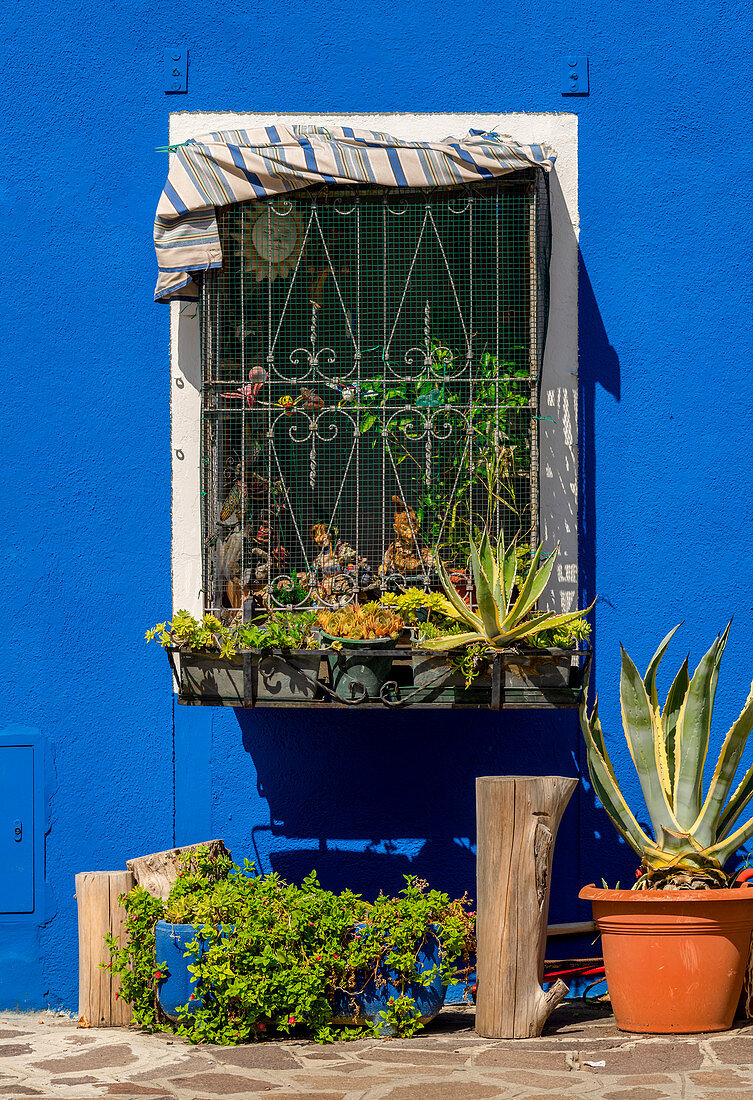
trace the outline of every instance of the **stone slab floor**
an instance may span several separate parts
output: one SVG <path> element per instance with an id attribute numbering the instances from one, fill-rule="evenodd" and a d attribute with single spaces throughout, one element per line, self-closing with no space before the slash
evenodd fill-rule
<path id="1" fill-rule="evenodd" d="M 447 1007 L 426 1030 L 411 1039 L 385 1042 L 366 1040 L 322 1046 L 300 1039 L 232 1047 L 193 1047 L 180 1038 L 121 1029 L 81 1030 L 66 1016 L 50 1014 L 0 1013 L 0 1098 L 142 1098 L 146 1100 L 241 1100 L 271 1096 L 278 1100 L 479 1100 L 498 1097 L 526 1100 L 660 1100 L 665 1097 L 692 1100 L 753 1100 L 753 1025 L 742 1022 L 727 1034 L 673 1037 L 633 1036 L 617 1031 L 608 1008 L 586 1008 L 576 1000 L 558 1007 L 540 1040 L 511 1041 L 482 1039 L 475 1034 L 473 1008 Z"/>

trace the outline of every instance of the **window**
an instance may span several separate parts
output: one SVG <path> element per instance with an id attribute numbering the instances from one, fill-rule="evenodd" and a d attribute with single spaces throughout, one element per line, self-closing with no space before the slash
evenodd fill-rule
<path id="1" fill-rule="evenodd" d="M 225 264 L 203 276 L 200 300 L 201 364 L 203 587 L 206 608 L 226 618 L 260 606 L 335 605 L 407 586 L 438 587 L 434 563 L 441 556 L 459 586 L 468 582 L 468 533 L 486 523 L 497 534 L 535 542 L 539 529 L 539 389 L 548 300 L 549 207 L 545 175 L 532 171 L 456 190 L 321 187 L 270 201 L 240 203 L 218 211 Z"/>
<path id="2" fill-rule="evenodd" d="M 247 112 L 198 113 L 180 111 L 171 113 L 168 140 L 174 146 L 207 131 L 248 131 L 271 125 L 347 126 L 385 132 L 406 140 L 442 141 L 447 134 L 464 134 L 472 129 L 510 134 L 519 143 L 545 143 L 557 151 L 556 171 L 549 173 L 552 253 L 546 347 L 541 366 L 538 415 L 537 520 L 539 535 L 546 547 L 561 546 L 553 583 L 553 605 L 566 612 L 577 606 L 578 574 L 578 322 L 578 119 L 574 114 L 422 114 L 388 115 L 259 113 Z M 176 301 L 170 306 L 171 326 L 172 564 L 173 611 L 184 608 L 199 617 L 214 597 L 204 590 L 206 547 L 204 498 L 200 493 L 208 491 L 202 429 L 202 353 L 199 310 L 193 303 Z M 536 324 L 543 320 L 539 302 Z"/>

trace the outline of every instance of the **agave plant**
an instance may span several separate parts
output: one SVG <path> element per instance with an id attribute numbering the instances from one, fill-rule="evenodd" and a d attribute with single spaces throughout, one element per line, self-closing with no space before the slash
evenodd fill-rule
<path id="1" fill-rule="evenodd" d="M 561 614 L 550 611 L 532 613 L 532 609 L 549 582 L 559 550 L 558 545 L 541 566 L 542 544 L 537 547 L 525 578 L 518 579 L 517 537 L 505 548 L 503 538 L 494 549 L 485 529 L 477 548 L 472 539 L 470 543 L 471 565 L 479 611 L 474 613 L 458 594 L 441 562 L 437 562 L 437 570 L 447 599 L 446 614 L 470 627 L 469 632 L 428 639 L 422 643 L 426 649 L 442 651 L 482 641 L 495 649 L 504 649 L 514 643 L 529 639 L 543 631 L 555 629 L 581 617 L 590 609 Z"/>
<path id="2" fill-rule="evenodd" d="M 753 723 L 753 684 L 742 712 L 725 737 L 708 789 L 703 796 L 703 777 L 720 662 L 730 630 L 729 624 L 700 662 L 690 679 L 687 658 L 675 677 L 663 708 L 659 706 L 656 685 L 657 669 L 678 626 L 665 637 L 653 657 L 643 679 L 622 646 L 620 697 L 624 732 L 640 782 L 654 837 L 649 836 L 631 811 L 619 787 L 606 748 L 599 718 L 597 697 L 591 716 L 587 715 L 585 698 L 581 706 L 581 723 L 587 747 L 588 764 L 594 790 L 618 831 L 642 859 L 643 874 L 636 886 L 640 888 L 699 888 L 727 885 L 724 864 L 753 833 L 753 817 L 738 825 L 739 817 L 753 796 L 753 765 L 747 770 L 731 797 L 732 784 Z"/>

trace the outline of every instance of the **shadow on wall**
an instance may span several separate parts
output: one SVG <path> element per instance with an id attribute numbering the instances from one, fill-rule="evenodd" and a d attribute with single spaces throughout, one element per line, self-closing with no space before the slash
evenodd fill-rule
<path id="1" fill-rule="evenodd" d="M 384 714 L 378 710 L 334 715 L 298 710 L 295 719 L 237 710 L 244 746 L 254 765 L 259 793 L 269 804 L 270 824 L 253 830 L 258 867 L 298 882 L 315 867 L 324 886 L 333 890 L 352 889 L 368 897 L 401 889 L 405 873 L 417 874 L 451 895 L 475 894 L 475 778 L 484 775 L 577 775 L 580 733 L 574 711 L 442 711 Z M 552 920 L 574 919 L 580 882 L 579 851 L 583 825 L 578 795 L 574 796 L 559 830 L 553 875 Z"/>
<path id="2" fill-rule="evenodd" d="M 595 435 L 595 393 L 598 384 L 619 403 L 621 382 L 619 358 L 608 338 L 582 254 L 579 249 L 578 312 L 579 338 L 579 395 L 578 399 L 580 468 L 579 473 L 579 588 L 582 606 L 589 604 L 596 595 L 596 519 L 595 496 L 596 462 Z"/>
<path id="3" fill-rule="evenodd" d="M 582 253 L 579 248 L 578 311 L 579 341 L 579 528 L 579 589 L 582 607 L 588 605 L 598 594 L 596 567 L 597 527 L 596 504 L 596 430 L 595 417 L 596 389 L 599 385 L 619 403 L 621 383 L 619 358 L 608 337 Z M 613 887 L 618 880 L 624 885 L 630 885 L 637 858 L 630 848 L 620 840 L 606 814 L 597 804 L 590 784 L 582 782 L 578 794 L 584 826 L 580 853 L 586 881 L 602 875 Z M 594 649 L 589 700 L 593 704 L 598 664 L 598 604 L 592 617 Z M 584 743 L 581 738 L 578 743 L 578 759 L 581 775 L 588 777 Z M 581 916 L 588 917 L 588 907 L 584 904 Z M 618 684 L 613 684 L 610 689 L 618 692 Z"/>

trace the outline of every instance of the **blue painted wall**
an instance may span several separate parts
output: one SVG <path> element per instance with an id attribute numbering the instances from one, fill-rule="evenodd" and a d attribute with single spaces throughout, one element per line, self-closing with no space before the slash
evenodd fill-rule
<path id="1" fill-rule="evenodd" d="M 169 675 L 160 653 L 143 647 L 143 630 L 168 612 L 170 491 L 168 313 L 151 303 L 155 269 L 149 232 L 165 171 L 169 110 L 434 111 L 576 111 L 580 118 L 582 599 L 596 592 L 596 675 L 607 733 L 619 736 L 615 688 L 620 638 L 642 665 L 668 627 L 684 617 L 683 645 L 697 658 L 731 614 L 737 615 L 721 680 L 719 718 L 728 721 L 747 693 L 750 670 L 753 415 L 750 176 L 746 141 L 753 64 L 747 42 L 753 26 L 753 4 L 636 5 L 631 2 L 465 4 L 452 14 L 441 4 L 306 3 L 238 8 L 206 0 L 174 7 L 131 0 L 60 7 L 46 0 L 9 7 L 0 48 L 0 115 L 4 129 L 0 189 L 5 283 L 2 312 L 2 602 L 5 630 L 2 724 L 21 723 L 43 731 L 55 769 L 47 842 L 48 899 L 35 922 L 18 931 L 12 948 L 29 959 L 25 972 L 0 990 L 0 1003 L 77 1007 L 75 871 L 121 867 L 129 855 L 220 834 L 236 852 L 297 878 L 315 865 L 328 885 L 392 889 L 410 868 L 450 891 L 473 890 L 473 780 L 477 774 L 552 771 L 574 774 L 581 748 L 573 714 L 481 716 L 476 724 L 456 715 L 261 715 L 173 710 Z M 630 876 L 632 867 L 586 789 L 568 810 L 559 844 L 551 919 L 574 918 L 581 882 Z M 163 95 L 162 48 L 179 41 L 192 49 L 188 95 Z M 580 100 L 560 96 L 561 60 L 574 50 L 590 55 L 591 95 Z"/>

